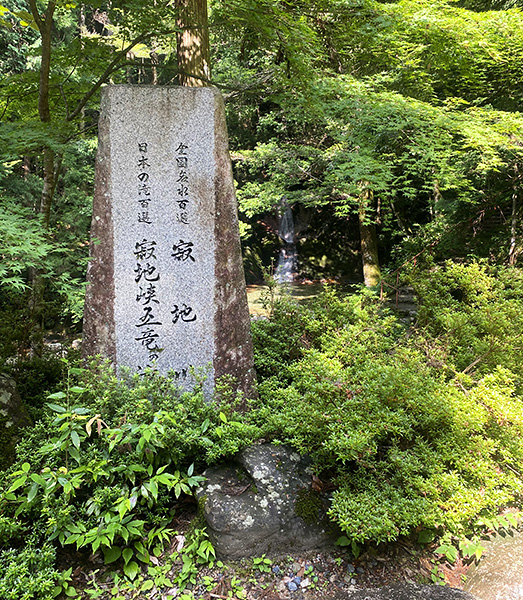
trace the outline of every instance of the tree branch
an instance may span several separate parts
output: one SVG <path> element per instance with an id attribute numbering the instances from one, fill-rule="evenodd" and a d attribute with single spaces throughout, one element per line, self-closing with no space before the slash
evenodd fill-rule
<path id="1" fill-rule="evenodd" d="M 31 8 L 31 13 L 40 32 L 42 32 L 42 28 L 44 27 L 44 23 L 41 18 L 38 12 L 37 6 L 35 0 L 29 0 L 30 10 Z"/>
<path id="2" fill-rule="evenodd" d="M 135 46 L 144 41 L 153 34 L 151 33 L 143 34 L 139 36 L 126 47 L 117 53 L 116 57 L 111 62 L 99 78 L 93 85 L 89 91 L 81 98 L 76 107 L 69 115 L 66 120 L 71 121 L 77 116 L 78 116 L 87 103 L 96 92 L 107 80 L 117 67 L 122 58 Z"/>

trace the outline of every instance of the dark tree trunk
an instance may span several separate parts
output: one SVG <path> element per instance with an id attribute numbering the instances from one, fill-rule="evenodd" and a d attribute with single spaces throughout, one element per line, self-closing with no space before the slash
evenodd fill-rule
<path id="1" fill-rule="evenodd" d="M 516 265 L 517 257 L 517 213 L 518 209 L 517 202 L 517 198 L 518 196 L 516 191 L 513 192 L 512 199 L 511 229 L 511 235 L 509 251 L 509 263 L 512 267 Z"/>
<path id="2" fill-rule="evenodd" d="M 49 95 L 51 56 L 51 36 L 54 13 L 56 8 L 56 2 L 53 0 L 48 3 L 45 14 L 41 17 L 35 0 L 30 0 L 30 7 L 41 36 L 41 61 L 39 83 L 38 110 L 41 123 L 51 123 Z M 31 306 L 33 329 L 31 336 L 31 348 L 38 355 L 42 354 L 43 344 L 44 292 L 45 286 L 42 271 L 38 269 L 33 269 L 31 274 L 32 284 L 32 295 Z M 46 232 L 49 228 L 52 200 L 54 192 L 57 172 L 55 152 L 50 147 L 44 147 L 43 152 L 43 185 L 38 212 Z"/>
<path id="3" fill-rule="evenodd" d="M 367 287 L 374 287 L 379 284 L 381 277 L 378 254 L 378 240 L 377 236 L 376 225 L 372 218 L 374 198 L 371 190 L 366 190 L 362 195 L 360 199 L 359 214 L 359 225 L 364 282 Z"/>

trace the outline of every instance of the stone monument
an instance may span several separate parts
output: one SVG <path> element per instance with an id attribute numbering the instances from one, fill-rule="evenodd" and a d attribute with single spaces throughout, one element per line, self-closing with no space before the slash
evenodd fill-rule
<path id="1" fill-rule="evenodd" d="M 83 337 L 83 356 L 101 355 L 110 359 L 117 369 L 124 366 L 141 373 L 149 366 L 164 374 L 172 370 L 183 388 L 190 389 L 194 383 L 191 373 L 196 369 L 207 369 L 206 389 L 212 390 L 216 378 L 229 373 L 247 397 L 253 396 L 254 376 L 248 307 L 241 258 L 236 202 L 229 153 L 223 101 L 216 88 L 204 88 L 112 85 L 103 88 L 96 167 L 95 191 Z"/>

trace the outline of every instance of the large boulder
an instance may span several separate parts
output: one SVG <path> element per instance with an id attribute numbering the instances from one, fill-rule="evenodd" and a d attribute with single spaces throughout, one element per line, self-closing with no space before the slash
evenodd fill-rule
<path id="1" fill-rule="evenodd" d="M 333 600 L 475 600 L 475 597 L 468 593 L 463 591 L 451 588 L 434 585 L 422 585 L 410 583 L 399 583 L 388 586 L 375 590 L 361 590 L 350 592 L 340 592 L 335 596 Z"/>
<path id="2" fill-rule="evenodd" d="M 485 551 L 478 564 L 474 565 L 467 574 L 467 578 L 464 588 L 480 600 L 521 600 L 523 596 L 523 532 L 515 530 L 516 531 L 501 532 L 482 542 L 485 547 Z"/>
<path id="3" fill-rule="evenodd" d="M 18 442 L 20 428 L 32 425 L 31 419 L 17 389 L 15 380 L 5 374 L 0 373 L 0 469 L 4 469 L 10 466 L 14 459 L 16 443 Z"/>
<path id="4" fill-rule="evenodd" d="M 278 556 L 290 553 L 325 548 L 333 543 L 321 495 L 312 489 L 312 476 L 309 460 L 286 447 L 266 444 L 252 446 L 241 451 L 233 463 L 208 469 L 205 473 L 207 480 L 197 494 L 207 523 L 209 536 L 219 556 L 229 559 L 263 555 Z"/>

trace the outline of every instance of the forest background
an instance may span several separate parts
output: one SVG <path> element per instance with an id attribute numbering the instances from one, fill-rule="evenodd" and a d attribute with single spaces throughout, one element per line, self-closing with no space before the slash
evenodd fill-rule
<path id="1" fill-rule="evenodd" d="M 239 2 L 210 4 L 212 83 L 222 88 L 227 103 L 230 144 L 238 188 L 248 280 L 260 279 L 258 260 L 267 266 L 278 255 L 277 214 L 283 201 L 293 206 L 297 222 L 301 274 L 311 279 L 341 277 L 361 281 L 361 263 L 380 263 L 392 270 L 432 243 L 441 257 L 477 256 L 515 264 L 521 244 L 521 115 L 521 16 L 518 8 L 501 4 L 441 2 L 342 2 Z M 48 23 L 33 18 L 47 8 L 36 3 L 14 2 L 3 9 L 1 37 L 2 192 L 1 307 L 9 307 L 2 319 L 2 339 L 27 340 L 29 321 L 43 323 L 48 330 L 80 322 L 88 248 L 99 87 L 104 82 L 175 84 L 179 82 L 176 48 L 177 12 L 171 5 L 155 10 L 140 3 L 80 6 L 51 2 L 47 5 Z M 43 279 L 48 284 L 45 311 L 40 298 Z M 28 315 L 8 319 L 15 305 Z M 368 272 L 368 282 L 376 285 L 379 272 Z M 51 62 L 42 65 L 42 52 Z"/>
<path id="2" fill-rule="evenodd" d="M 414 288 L 419 302 L 418 319 L 408 328 L 385 308 L 371 290 L 340 299 L 329 289 L 307 308 L 286 301 L 271 305 L 270 319 L 253 324 L 260 398 L 247 415 L 235 411 L 234 400 L 222 389 L 214 404 L 206 407 L 197 393 L 180 401 L 171 383 L 151 378 L 124 386 L 102 369 L 96 376 L 75 366 L 68 368 L 46 355 L 44 340 L 70 338 L 81 331 L 100 88 L 103 83 L 172 84 L 182 83 L 176 40 L 181 28 L 179 4 L 132 1 L 76 3 L 11 0 L 0 7 L 0 192 L 0 365 L 15 375 L 34 422 L 4 465 L 0 519 L 2 592 L 16 598 L 15 572 L 26 569 L 25 589 L 42 589 L 41 573 L 50 595 L 70 589 L 56 563 L 56 548 L 69 545 L 102 552 L 108 565 L 118 561 L 132 582 L 169 535 L 169 497 L 191 491 L 198 481 L 193 473 L 258 439 L 289 443 L 314 457 L 317 474 L 333 484 L 328 513 L 352 549 L 415 534 L 423 544 L 442 537 L 445 557 L 479 553 L 476 542 L 484 528 L 510 523 L 500 512 L 521 506 L 523 458 L 521 397 L 523 278 L 517 264 L 522 248 L 522 118 L 523 16 L 517 2 L 325 0 L 294 2 L 239 0 L 209 2 L 210 81 L 224 92 L 239 205 L 247 277 L 254 282 L 269 268 L 281 244 L 277 234 L 278 216 L 286 205 L 292 206 L 297 221 L 300 271 L 305 278 L 362 281 L 371 287 L 400 278 Z M 204 532 L 195 537 L 196 550 L 206 547 Z M 179 584 L 193 576 L 181 567 Z"/>

